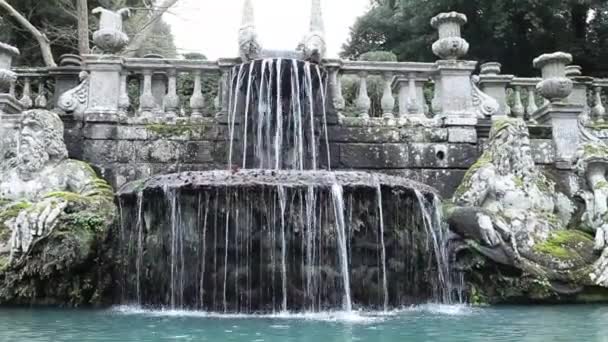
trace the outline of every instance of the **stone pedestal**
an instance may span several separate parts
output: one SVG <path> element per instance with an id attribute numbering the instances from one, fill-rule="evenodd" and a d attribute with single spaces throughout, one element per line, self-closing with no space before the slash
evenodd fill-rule
<path id="1" fill-rule="evenodd" d="M 120 74 L 123 67 L 123 59 L 117 56 L 103 55 L 84 55 L 86 69 L 90 72 L 89 80 L 90 78 L 88 97 L 89 95 L 88 106 L 85 112 L 85 121 L 116 121 L 119 109 L 120 87 Z"/>
<path id="2" fill-rule="evenodd" d="M 580 144 L 579 129 L 578 125 L 579 117 L 584 110 L 584 106 L 580 104 L 573 104 L 557 102 L 558 103 L 550 103 L 539 109 L 535 114 L 533 118 L 540 124 L 551 125 L 556 154 L 555 162 L 563 167 L 571 164 L 575 157 Z"/>
<path id="3" fill-rule="evenodd" d="M 435 63 L 438 74 L 435 86 L 440 95 L 437 99 L 438 103 L 434 105 L 445 118 L 450 119 L 460 118 L 471 119 L 475 119 L 476 115 L 473 109 L 474 108 L 472 94 L 473 91 L 471 81 L 471 76 L 478 62 L 473 61 L 446 60 L 440 60 Z"/>
<path id="4" fill-rule="evenodd" d="M 511 112 L 507 102 L 507 86 L 513 81 L 514 77 L 513 75 L 501 75 L 500 72 L 501 65 L 498 63 L 486 63 L 481 66 L 481 73 L 479 77 L 479 87 L 483 92 L 497 100 L 500 107 L 498 112 L 492 117 L 505 117 Z"/>
<path id="5" fill-rule="evenodd" d="M 17 78 L 16 74 L 11 70 L 13 58 L 19 56 L 20 53 L 18 49 L 12 46 L 0 42 L 0 116 L 2 113 L 11 114 L 20 113 L 23 109 L 23 105 L 16 99 L 14 91 L 15 85 Z"/>
<path id="6" fill-rule="evenodd" d="M 57 104 L 60 96 L 66 92 L 78 86 L 79 84 L 79 74 L 83 67 L 70 66 L 68 67 L 63 67 L 53 68 L 49 70 L 49 76 L 54 79 L 55 83 L 55 88 L 52 103 Z"/>

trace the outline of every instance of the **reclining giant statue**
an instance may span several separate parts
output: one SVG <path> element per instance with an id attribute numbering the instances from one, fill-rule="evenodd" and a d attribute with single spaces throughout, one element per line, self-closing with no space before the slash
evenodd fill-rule
<path id="1" fill-rule="evenodd" d="M 103 242 L 115 217 L 112 188 L 103 180 L 99 178 L 91 167 L 86 163 L 70 159 L 63 138 L 63 123 L 57 114 L 42 109 L 23 112 L 16 144 L 3 144 L 5 151 L 1 152 L 0 169 L 0 280 L 7 285 L 0 290 L 0 302 L 17 303 L 35 303 L 39 301 L 65 303 L 63 296 L 69 297 L 68 292 L 90 280 L 85 266 L 94 261 L 97 247 Z M 38 282 L 43 280 L 45 285 L 43 290 L 39 288 Z M 83 301 L 87 301 L 89 296 L 83 293 Z"/>
<path id="2" fill-rule="evenodd" d="M 578 168 L 591 170 L 596 175 L 590 178 L 589 171 L 583 170 L 595 191 L 581 191 L 581 197 L 586 197 L 587 207 L 595 203 L 594 209 L 580 209 L 584 205 L 575 203 L 565 195 L 566 191 L 562 189 L 535 164 L 531 151 L 528 128 L 521 119 L 501 119 L 493 124 L 487 149 L 476 163 L 469 170 L 447 209 L 450 227 L 461 239 L 457 253 L 460 266 L 470 271 L 471 283 L 478 287 L 472 291 L 474 297 L 478 295 L 485 296 L 484 301 L 506 302 L 525 298 L 529 299 L 548 300 L 569 296 L 575 297 L 588 291 L 606 285 L 605 272 L 606 267 L 605 238 L 606 216 L 597 217 L 605 214 L 606 200 L 601 179 L 605 179 L 605 172 L 599 176 L 594 170 L 598 161 L 582 153 Z M 587 145 L 586 150 L 594 149 Z"/>

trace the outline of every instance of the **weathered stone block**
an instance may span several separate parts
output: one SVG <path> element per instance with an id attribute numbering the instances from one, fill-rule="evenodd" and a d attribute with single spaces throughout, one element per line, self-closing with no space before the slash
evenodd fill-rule
<path id="1" fill-rule="evenodd" d="M 412 143 L 409 150 L 410 156 L 410 167 L 427 168 L 467 168 L 475 162 L 479 154 L 477 147 L 475 145 L 463 144 L 440 144 L 418 143 Z"/>
<path id="2" fill-rule="evenodd" d="M 448 142 L 453 143 L 477 143 L 477 133 L 475 127 L 452 127 L 448 129 Z"/>
<path id="3" fill-rule="evenodd" d="M 422 171 L 422 182 L 428 185 L 435 187 L 439 191 L 442 198 L 446 199 L 452 197 L 455 191 L 461 183 L 464 176 L 466 174 L 466 170 L 458 170 L 454 169 L 438 170 L 426 169 Z"/>
<path id="4" fill-rule="evenodd" d="M 107 124 L 89 124 L 91 123 L 85 125 L 83 129 L 83 134 L 86 139 L 97 140 L 108 140 L 116 138 L 116 126 Z"/>
<path id="5" fill-rule="evenodd" d="M 178 142 L 166 140 L 158 140 L 151 143 L 149 151 L 149 162 L 167 163 L 171 163 L 179 161 L 183 157 L 184 153 L 184 144 Z"/>
<path id="6" fill-rule="evenodd" d="M 202 142 L 190 142 L 186 144 L 186 152 L 182 161 L 182 162 L 187 163 L 206 163 L 213 162 L 214 158 L 213 154 L 215 149 L 215 145 L 216 144 L 204 141 Z"/>
<path id="7" fill-rule="evenodd" d="M 117 158 L 117 153 L 118 149 L 117 146 L 118 142 L 111 140 L 85 140 L 83 143 L 83 159 L 89 162 L 97 165 L 116 162 Z"/>
<path id="8" fill-rule="evenodd" d="M 402 168 L 407 167 L 409 158 L 408 147 L 406 144 L 340 144 L 340 166 L 348 168 L 368 168 L 372 169 L 395 168 Z"/>
<path id="9" fill-rule="evenodd" d="M 448 139 L 448 130 L 445 128 L 434 128 L 412 127 L 405 127 L 400 130 L 400 141 L 407 142 L 446 142 Z"/>
<path id="10" fill-rule="evenodd" d="M 148 131 L 145 127 L 139 126 L 133 126 L 127 125 L 129 126 L 116 126 L 116 138 L 126 140 L 147 140 L 149 137 Z"/>
<path id="11" fill-rule="evenodd" d="M 555 160 L 555 148 L 552 140 L 540 139 L 534 139 L 530 141 L 532 153 L 534 160 L 536 164 L 553 164 Z"/>
<path id="12" fill-rule="evenodd" d="M 328 126 L 328 132 L 329 140 L 333 142 L 373 143 L 399 142 L 399 133 L 398 128 L 378 127 L 357 127 L 335 126 Z M 324 132 L 320 135 L 323 137 Z"/>

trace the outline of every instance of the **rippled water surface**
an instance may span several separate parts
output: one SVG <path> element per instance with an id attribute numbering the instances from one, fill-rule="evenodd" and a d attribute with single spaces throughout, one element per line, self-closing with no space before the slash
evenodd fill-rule
<path id="1" fill-rule="evenodd" d="M 507 307 L 491 308 L 471 308 L 463 306 L 445 306 L 427 305 L 388 313 L 362 313 L 279 314 L 264 316 L 220 315 L 198 312 L 162 311 L 149 311 L 126 307 L 120 307 L 105 311 L 31 309 L 0 309 L 0 341 L 38 342 L 43 341 L 63 342 L 112 341 L 253 341 L 257 342 L 268 341 L 278 342 L 295 341 L 331 342 L 356 341 L 388 342 L 397 341 L 464 341 L 468 342 L 485 341 L 608 341 L 608 306 Z"/>

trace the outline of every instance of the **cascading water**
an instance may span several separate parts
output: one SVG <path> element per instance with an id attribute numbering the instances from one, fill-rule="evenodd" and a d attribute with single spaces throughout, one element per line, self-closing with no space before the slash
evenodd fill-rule
<path id="1" fill-rule="evenodd" d="M 364 173 L 318 171 L 322 166 L 329 168 L 330 162 L 325 95 L 327 87 L 325 73 L 318 65 L 290 59 L 265 59 L 236 66 L 229 77 L 230 91 L 228 123 L 230 140 L 227 171 L 191 172 L 156 177 L 126 185 L 119 193 L 122 222 L 118 251 L 122 257 L 120 296 L 126 302 L 136 301 L 140 305 L 241 313 L 330 310 L 340 308 L 349 312 L 353 307 L 384 309 L 431 301 L 450 303 L 453 295 L 452 274 L 446 249 L 448 234 L 442 222 L 440 202 L 432 188 L 402 178 Z"/>

